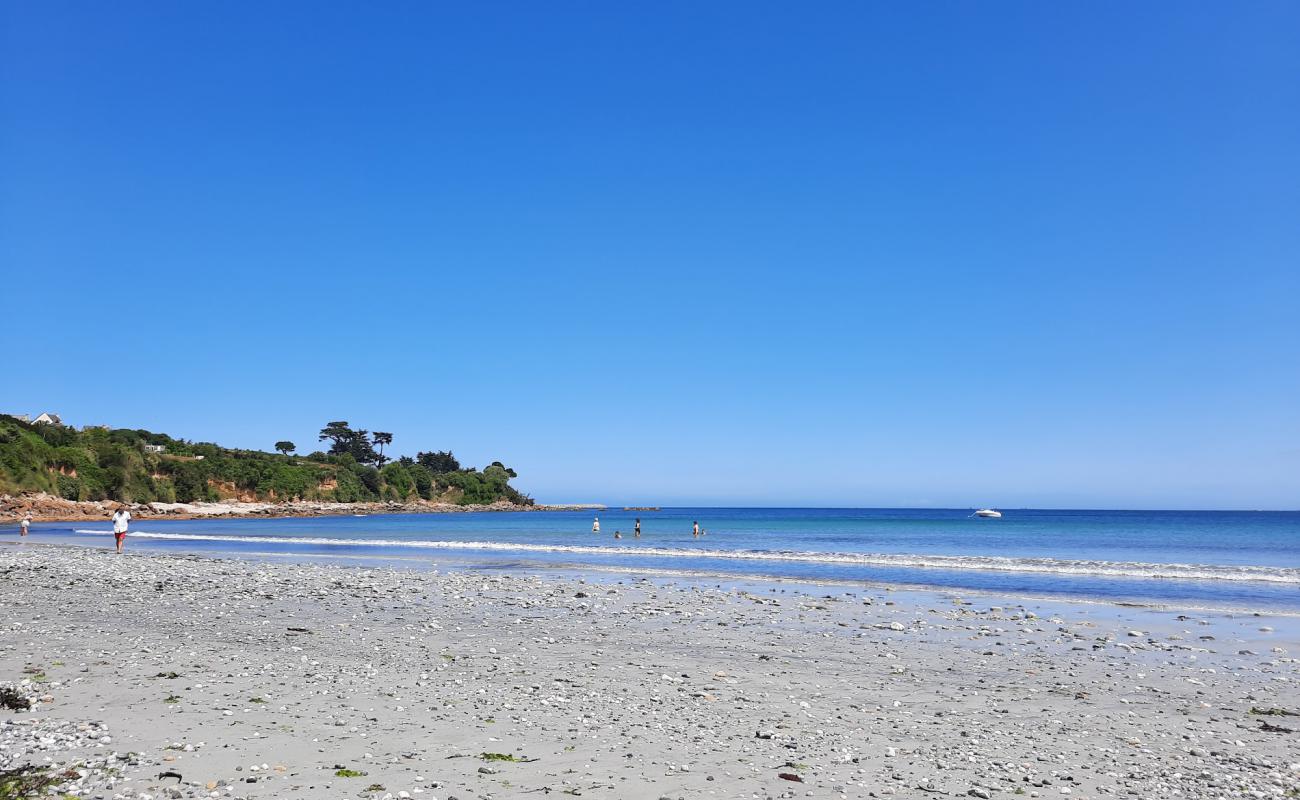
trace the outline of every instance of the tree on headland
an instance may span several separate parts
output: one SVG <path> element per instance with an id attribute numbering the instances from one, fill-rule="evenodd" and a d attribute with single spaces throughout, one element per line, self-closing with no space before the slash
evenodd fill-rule
<path id="1" fill-rule="evenodd" d="M 500 461 L 494 461 L 483 471 L 494 467 L 499 468 L 506 473 L 509 478 L 513 478 L 517 477 L 516 471 L 507 467 Z"/>
<path id="2" fill-rule="evenodd" d="M 493 502 L 499 498 L 522 504 L 531 504 L 531 499 L 523 495 L 508 484 L 509 479 L 516 476 L 514 471 L 497 460 L 481 471 L 465 470 L 449 473 L 443 476 L 447 484 L 461 492 L 463 502 L 484 504 Z"/>
<path id="3" fill-rule="evenodd" d="M 331 421 L 320 431 L 318 439 L 320 441 L 330 440 L 335 446 L 351 437 L 355 433 L 350 429 L 348 421 Z"/>
<path id="4" fill-rule="evenodd" d="M 275 443 L 275 449 L 285 455 L 288 455 L 296 450 L 296 445 L 291 441 L 283 440 L 285 441 L 279 441 Z"/>
<path id="5" fill-rule="evenodd" d="M 328 440 L 332 442 L 329 452 L 332 455 L 351 455 L 359 464 L 374 464 L 379 458 L 372 447 L 368 431 L 351 429 L 347 421 L 331 421 L 321 430 L 319 436 L 320 441 Z"/>
<path id="6" fill-rule="evenodd" d="M 416 461 L 433 473 L 438 474 L 457 472 L 461 470 L 461 465 L 450 451 L 436 451 L 432 452 L 421 452 L 417 453 Z"/>
<path id="7" fill-rule="evenodd" d="M 390 432 L 374 432 L 372 435 L 373 444 L 378 445 L 378 451 L 376 459 L 378 467 L 382 470 L 384 463 L 388 460 L 383 454 L 383 446 L 392 444 L 393 436 Z"/>

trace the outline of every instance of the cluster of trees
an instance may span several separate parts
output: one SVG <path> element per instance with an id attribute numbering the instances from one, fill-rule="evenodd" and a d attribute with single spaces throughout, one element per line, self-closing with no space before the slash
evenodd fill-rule
<path id="1" fill-rule="evenodd" d="M 394 461 L 384 455 L 384 447 L 392 444 L 393 434 L 386 432 L 370 432 L 363 429 L 352 429 L 347 421 L 331 421 L 321 430 L 317 440 L 330 442 L 329 452 L 313 454 L 313 458 L 332 458 L 364 468 L 369 467 L 378 471 L 378 482 L 391 493 L 406 498 L 417 496 L 429 500 L 450 495 L 464 504 L 484 504 L 505 500 L 519 504 L 531 505 L 533 501 L 509 485 L 509 480 L 517 476 L 516 472 L 497 460 L 482 470 L 464 468 L 450 451 L 418 452 L 415 458 L 403 456 Z"/>
<path id="2" fill-rule="evenodd" d="M 484 504 L 503 500 L 526 505 L 534 502 L 508 484 L 517 473 L 497 461 L 482 470 L 462 468 L 451 452 L 419 452 L 415 458 L 389 459 L 382 452 L 393 441 L 390 433 L 352 430 L 345 421 L 331 422 L 321 430 L 321 441 L 331 441 L 330 451 L 297 458 L 293 441 L 276 442 L 278 453 L 224 448 L 214 444 L 191 442 L 144 430 L 94 428 L 80 431 L 62 425 L 34 425 L 0 414 L 0 492 L 44 491 L 74 500 L 116 500 L 126 502 L 189 502 L 247 496 L 265 500 L 328 500 L 344 502 L 427 499 L 466 504 Z"/>
<path id="3" fill-rule="evenodd" d="M 350 455 L 357 463 L 372 465 L 381 469 L 385 460 L 382 454 L 383 445 L 392 443 L 392 433 L 376 432 L 372 435 L 369 431 L 351 429 L 347 421 L 334 421 L 328 423 L 320 432 L 318 440 L 331 442 L 328 454 L 337 456 Z"/>

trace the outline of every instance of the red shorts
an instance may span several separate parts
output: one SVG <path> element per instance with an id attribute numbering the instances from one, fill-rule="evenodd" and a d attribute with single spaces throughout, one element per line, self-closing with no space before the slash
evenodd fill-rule
<path id="1" fill-rule="evenodd" d="M 128 533 L 124 531 L 122 532 L 118 532 L 114 531 L 115 540 L 120 542 Z"/>

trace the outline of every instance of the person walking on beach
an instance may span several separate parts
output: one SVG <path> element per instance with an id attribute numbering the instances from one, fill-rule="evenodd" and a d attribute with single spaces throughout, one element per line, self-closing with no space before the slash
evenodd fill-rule
<path id="1" fill-rule="evenodd" d="M 127 534 L 128 528 L 128 524 L 131 518 L 131 514 L 124 508 L 119 508 L 113 515 L 112 519 L 113 525 L 113 531 L 116 543 L 116 552 L 120 555 L 123 551 L 124 540 Z"/>
<path id="2" fill-rule="evenodd" d="M 634 532 L 634 538 L 640 538 L 641 534 L 641 522 L 639 518 L 635 519 Z"/>
<path id="3" fill-rule="evenodd" d="M 27 512 L 20 522 L 20 535 L 24 537 L 28 535 L 29 531 L 29 527 L 32 520 L 32 516 L 31 512 Z"/>
<path id="4" fill-rule="evenodd" d="M 698 538 L 700 534 L 700 527 L 698 521 L 695 521 L 693 525 L 693 536 Z"/>
<path id="5" fill-rule="evenodd" d="M 600 533 L 600 522 L 598 517 L 594 518 L 592 532 L 595 533 Z"/>

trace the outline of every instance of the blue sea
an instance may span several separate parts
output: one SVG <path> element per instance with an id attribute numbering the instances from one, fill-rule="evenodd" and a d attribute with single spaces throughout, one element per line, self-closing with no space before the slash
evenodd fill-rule
<path id="1" fill-rule="evenodd" d="M 601 533 L 592 533 L 593 512 L 549 512 L 347 516 L 292 519 L 221 519 L 138 522 L 132 530 L 128 548 L 201 553 L 404 562 L 427 567 L 519 571 L 530 569 L 694 576 L 859 585 L 888 585 L 1185 606 L 1300 612 L 1300 512 L 1003 510 L 1003 519 L 975 518 L 968 509 L 841 509 L 677 508 L 643 512 L 600 511 Z M 32 540 L 110 547 L 110 526 L 97 523 L 43 523 L 33 526 Z M 642 519 L 642 537 L 632 538 L 633 521 Z M 695 520 L 707 533 L 697 539 L 691 535 Z"/>

